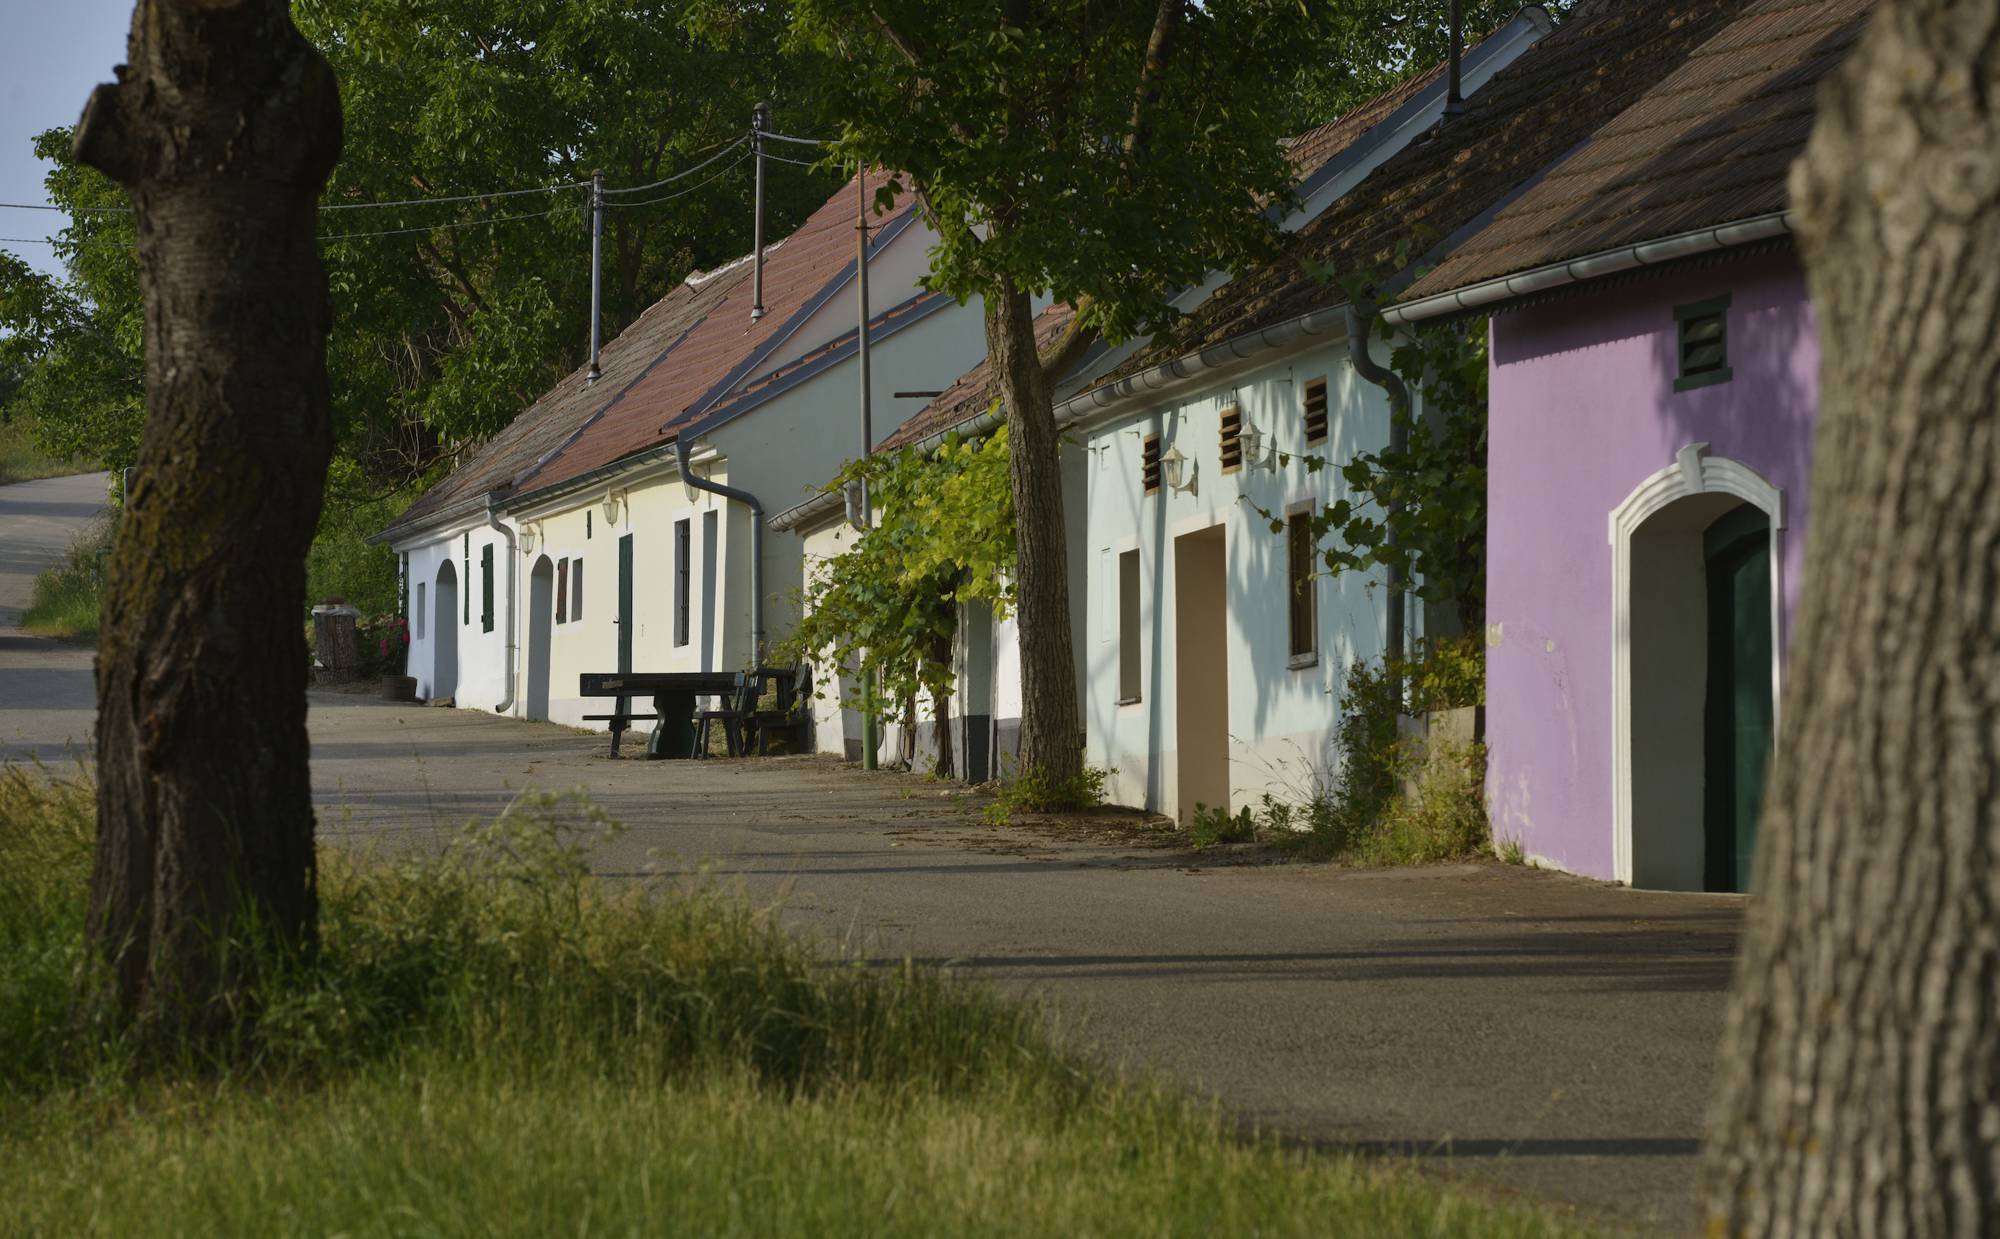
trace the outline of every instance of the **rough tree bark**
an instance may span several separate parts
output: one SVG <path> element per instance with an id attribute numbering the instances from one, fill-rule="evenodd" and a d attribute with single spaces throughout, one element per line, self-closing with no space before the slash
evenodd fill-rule
<path id="1" fill-rule="evenodd" d="M 134 483 L 111 560 L 99 642 L 97 747 L 99 833 L 90 902 L 90 931 L 111 962 L 123 1010 L 142 1025 L 203 1033 L 220 1028 L 247 966 L 243 948 L 253 935 L 285 948 L 311 949 L 316 931 L 314 840 L 305 725 L 304 558 L 319 516 L 331 442 L 325 348 L 330 310 L 315 238 L 317 197 L 341 147 L 341 113 L 332 70 L 292 25 L 287 0 L 139 0 L 119 81 L 96 88 L 75 133 L 75 155 L 128 188 L 136 214 L 146 342 L 146 422 Z"/>
<path id="2" fill-rule="evenodd" d="M 1059 435 L 1054 421 L 1053 386 L 1037 350 L 1029 298 L 1011 279 L 1002 278 L 985 297 L 985 327 L 989 364 L 1008 418 L 1011 487 L 1016 525 L 1016 620 L 1019 632 L 1022 709 L 1019 766 L 1057 782 L 1072 780 L 1082 770 L 1082 739 L 1079 729 L 1068 590 Z"/>
<path id="3" fill-rule="evenodd" d="M 1791 184 L 1823 347 L 1823 395 L 1816 444 L 1806 584 L 1792 655 L 1781 737 L 1760 836 L 1753 902 L 1726 1038 L 1704 1188 L 1710 1233 L 1902 1235 L 2000 1234 L 2000 643 L 2000 194 L 2000 0 L 1882 0 L 1867 35 L 1822 93 L 1816 128 Z"/>

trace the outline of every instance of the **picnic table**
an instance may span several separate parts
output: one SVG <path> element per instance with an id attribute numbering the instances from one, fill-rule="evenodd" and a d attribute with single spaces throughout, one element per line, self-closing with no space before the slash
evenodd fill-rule
<path id="1" fill-rule="evenodd" d="M 618 698 L 620 703 L 612 714 L 585 716 L 594 721 L 610 721 L 612 756 L 617 757 L 622 734 L 632 722 L 649 718 L 655 723 L 645 750 L 647 760 L 684 759 L 701 756 L 697 743 L 697 700 L 706 696 L 723 698 L 722 709 L 701 712 L 724 721 L 732 753 L 748 750 L 747 733 L 753 711 L 767 681 L 778 681 L 780 706 L 789 710 L 794 671 L 790 668 L 762 667 L 746 671 L 581 673 L 579 695 Z M 651 715 L 632 713 L 626 703 L 632 697 L 651 697 L 654 707 Z"/>

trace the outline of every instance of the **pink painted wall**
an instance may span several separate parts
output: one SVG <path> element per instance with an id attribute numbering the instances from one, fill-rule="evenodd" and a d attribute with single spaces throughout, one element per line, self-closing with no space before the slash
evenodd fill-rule
<path id="1" fill-rule="evenodd" d="M 1496 316 L 1491 321 L 1488 610 L 1489 800 L 1497 839 L 1519 838 L 1527 851 L 1579 874 L 1613 878 L 1613 565 L 1608 516 L 1643 480 L 1671 464 L 1678 448 L 1707 440 L 1713 456 L 1741 460 L 1783 491 L 1786 513 L 1780 556 L 1787 628 L 1795 608 L 1803 553 L 1812 426 L 1817 405 L 1818 343 L 1802 274 L 1790 255 L 1764 255 L 1651 278 Z M 1728 293 L 1727 335 L 1732 381 L 1675 394 L 1677 341 L 1673 307 Z"/>

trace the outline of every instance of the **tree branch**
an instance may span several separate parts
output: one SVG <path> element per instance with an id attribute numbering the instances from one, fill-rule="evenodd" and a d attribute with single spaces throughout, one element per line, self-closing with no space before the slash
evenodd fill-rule
<path id="1" fill-rule="evenodd" d="M 1161 0 L 1143 57 L 1138 84 L 1135 89 L 1130 125 L 1123 148 L 1128 158 L 1143 154 L 1149 132 L 1151 116 L 1157 101 L 1160 78 L 1174 46 L 1173 36 L 1182 16 L 1184 0 Z"/>

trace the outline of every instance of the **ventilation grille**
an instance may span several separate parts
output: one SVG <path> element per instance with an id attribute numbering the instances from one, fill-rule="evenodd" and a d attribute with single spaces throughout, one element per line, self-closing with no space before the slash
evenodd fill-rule
<path id="1" fill-rule="evenodd" d="M 1162 475 L 1160 439 L 1158 435 L 1149 435 L 1143 440 L 1141 468 L 1143 489 L 1146 494 L 1157 493 L 1161 485 Z"/>
<path id="2" fill-rule="evenodd" d="M 1233 406 L 1222 411 L 1220 426 L 1220 460 L 1222 472 L 1229 473 L 1238 470 L 1242 463 L 1243 455 L 1241 441 L 1242 419 L 1240 408 Z"/>
<path id="3" fill-rule="evenodd" d="M 1304 389 L 1303 405 L 1305 437 L 1308 445 L 1323 443 L 1328 437 L 1328 407 L 1327 382 L 1323 377 L 1308 382 Z"/>
<path id="4" fill-rule="evenodd" d="M 1730 299 L 1726 296 L 1675 308 L 1674 314 L 1678 329 L 1679 372 L 1674 387 L 1679 391 L 1726 381 L 1731 377 L 1727 354 L 1727 328 L 1726 313 Z"/>

